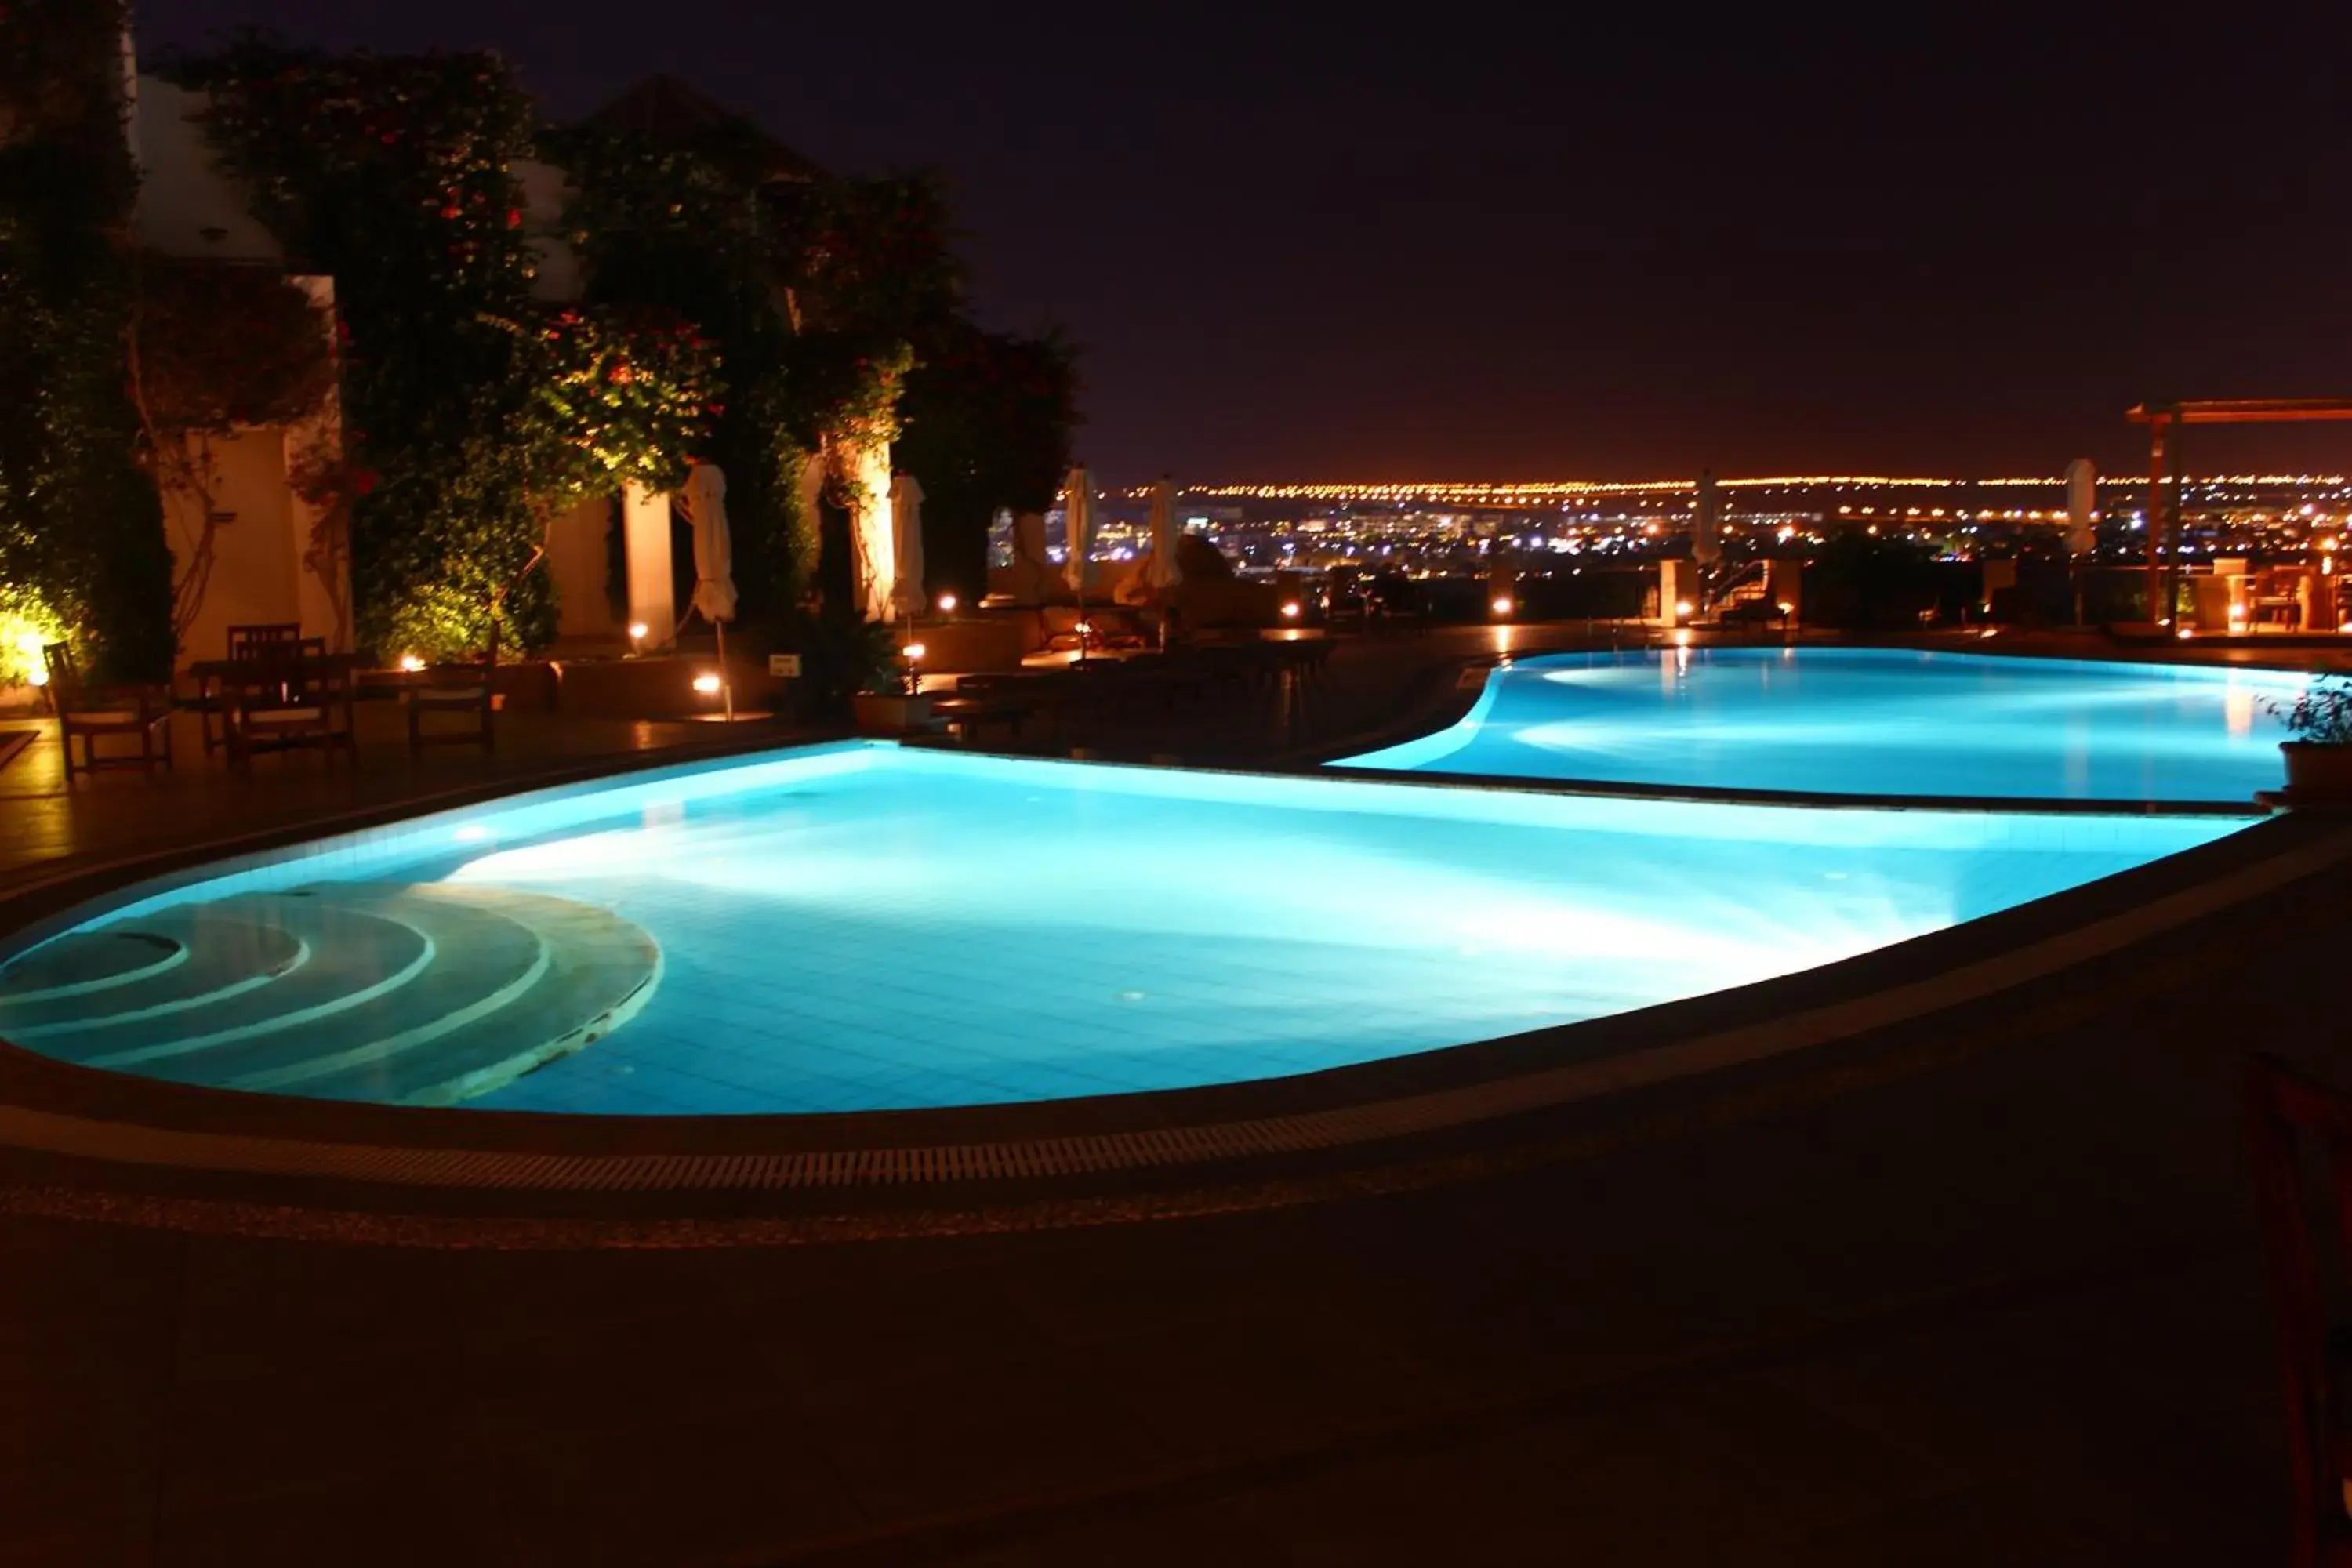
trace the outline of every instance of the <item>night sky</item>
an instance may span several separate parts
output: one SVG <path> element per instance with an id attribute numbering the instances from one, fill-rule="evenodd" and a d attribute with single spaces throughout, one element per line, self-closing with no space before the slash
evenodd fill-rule
<path id="1" fill-rule="evenodd" d="M 2352 395 L 2352 5 L 2335 3 L 1886 5 L 1829 21 L 1764 5 L 1736 24 L 1695 5 L 1568 6 L 1548 20 L 1456 4 L 1262 16 L 1257 8 L 761 4 L 740 0 L 142 0 L 143 53 L 250 21 L 328 47 L 497 47 L 559 117 L 582 114 L 652 70 L 679 75 L 816 161 L 851 174 L 931 164 L 947 174 L 983 322 L 1017 331 L 1062 325 L 1084 348 L 1086 458 L 1108 479 L 1511 479 L 1823 472 L 2053 473 L 2077 454 L 2127 470 L 2143 460 L 2123 410 L 2145 395 Z M 2352 469 L 2352 425 L 2193 434 L 2192 469 Z"/>

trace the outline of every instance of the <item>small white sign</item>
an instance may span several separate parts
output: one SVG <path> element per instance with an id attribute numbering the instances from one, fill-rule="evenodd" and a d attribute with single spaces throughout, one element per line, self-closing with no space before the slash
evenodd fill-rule
<path id="1" fill-rule="evenodd" d="M 795 653 L 786 654 L 771 654 L 768 658 L 768 673 L 774 678 L 797 679 L 802 675 L 801 656 Z"/>

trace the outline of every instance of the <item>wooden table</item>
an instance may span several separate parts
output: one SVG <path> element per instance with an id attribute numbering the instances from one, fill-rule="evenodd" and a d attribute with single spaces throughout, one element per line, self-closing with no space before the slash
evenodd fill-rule
<path id="1" fill-rule="evenodd" d="M 186 669 L 197 684 L 195 704 L 205 712 L 222 712 L 232 760 L 243 764 L 258 750 L 284 751 L 310 745 L 356 752 L 353 704 L 357 674 L 364 661 L 355 653 L 289 656 L 263 653 L 239 658 L 194 661 Z"/>

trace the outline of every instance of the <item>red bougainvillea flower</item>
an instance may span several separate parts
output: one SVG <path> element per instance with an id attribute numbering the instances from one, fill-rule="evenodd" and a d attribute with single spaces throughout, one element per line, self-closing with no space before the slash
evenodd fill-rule
<path id="1" fill-rule="evenodd" d="M 380 477 L 374 469 L 364 468 L 356 468 L 352 470 L 350 483 L 351 491 L 355 497 L 365 496 L 373 492 L 377 487 Z"/>
<path id="2" fill-rule="evenodd" d="M 520 227 L 523 220 L 523 216 L 520 208 L 509 207 L 507 212 L 507 226 L 511 229 Z"/>

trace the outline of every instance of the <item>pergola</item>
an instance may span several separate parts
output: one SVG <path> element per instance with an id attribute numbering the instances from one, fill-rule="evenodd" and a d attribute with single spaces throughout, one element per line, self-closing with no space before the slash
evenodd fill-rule
<path id="1" fill-rule="evenodd" d="M 2147 521 L 2149 616 L 2158 626 L 2169 620 L 2178 594 L 2178 554 L 2182 490 L 2181 443 L 2177 427 L 2188 425 L 2352 420 L 2352 399 L 2307 398 L 2300 399 L 2241 399 L 2149 402 L 2132 407 L 2127 417 L 2151 426 L 2151 458 Z M 2171 494 L 2168 506 L 2164 493 L 2168 455 Z"/>

